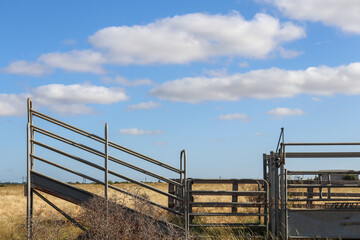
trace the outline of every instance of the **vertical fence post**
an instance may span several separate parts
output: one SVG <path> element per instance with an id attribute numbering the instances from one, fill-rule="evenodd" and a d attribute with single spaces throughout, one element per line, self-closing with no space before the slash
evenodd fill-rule
<path id="1" fill-rule="evenodd" d="M 288 200 L 288 196 L 287 191 L 288 193 L 287 180 L 287 170 L 286 168 L 284 173 L 285 179 L 284 185 L 285 189 L 285 234 L 284 239 L 288 240 L 288 210 L 287 206 Z"/>
<path id="2" fill-rule="evenodd" d="M 27 101 L 27 112 L 28 116 L 27 131 L 27 239 L 31 239 L 32 237 L 32 228 L 33 206 L 33 196 L 31 180 L 31 171 L 33 168 L 33 160 L 31 154 L 32 156 L 33 148 L 32 141 L 31 141 L 33 137 L 32 126 L 33 122 L 32 115 L 31 109 L 32 111 L 32 102 L 30 98 L 28 98 Z"/>
<path id="3" fill-rule="evenodd" d="M 105 167 L 105 171 L 104 175 L 105 181 L 105 199 L 108 200 L 108 125 L 109 124 L 105 123 L 105 164 L 104 162 Z"/>
<path id="4" fill-rule="evenodd" d="M 188 239 L 189 229 L 189 203 L 188 196 L 187 177 L 186 173 L 187 165 L 186 167 L 187 160 L 186 151 L 185 149 L 181 151 L 180 156 L 180 182 L 182 185 L 183 190 L 182 191 L 183 202 L 184 220 L 185 234 L 185 238 L 186 240 Z"/>
<path id="5" fill-rule="evenodd" d="M 234 181 L 232 185 L 232 191 L 238 191 L 238 182 L 236 181 Z M 238 201 L 238 196 L 237 194 L 233 194 L 232 197 L 232 201 L 233 203 L 237 203 Z M 237 213 L 237 206 L 233 206 L 232 209 L 232 213 Z"/>

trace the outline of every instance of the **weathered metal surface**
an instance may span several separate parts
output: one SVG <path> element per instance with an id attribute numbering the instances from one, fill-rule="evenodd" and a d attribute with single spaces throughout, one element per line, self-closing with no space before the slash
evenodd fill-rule
<path id="1" fill-rule="evenodd" d="M 360 211 L 350 210 L 341 210 L 337 209 L 336 211 L 332 210 L 288 210 L 288 225 L 289 237 L 294 237 L 315 238 L 319 237 L 324 238 L 337 238 L 360 239 Z"/>

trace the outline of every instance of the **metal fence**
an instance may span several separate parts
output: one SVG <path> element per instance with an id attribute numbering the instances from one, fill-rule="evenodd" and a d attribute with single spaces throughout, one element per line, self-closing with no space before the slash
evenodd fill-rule
<path id="1" fill-rule="evenodd" d="M 188 215 L 187 213 L 189 232 L 191 228 L 222 227 L 230 227 L 234 228 L 253 227 L 259 227 L 265 229 L 265 234 L 268 235 L 268 212 L 267 208 L 268 202 L 268 195 L 266 190 L 268 186 L 267 182 L 262 179 L 188 179 L 187 183 L 188 201 Z"/>
<path id="2" fill-rule="evenodd" d="M 39 161 L 104 186 L 104 198 L 108 200 L 108 194 L 109 188 L 122 193 L 139 199 L 150 204 L 185 218 L 185 209 L 174 209 L 134 194 L 125 190 L 109 184 L 109 176 L 113 176 L 140 186 L 167 197 L 175 199 L 184 205 L 185 201 L 185 194 L 181 197 L 164 191 L 160 189 L 115 171 L 109 168 L 109 161 L 136 171 L 166 183 L 171 184 L 179 188 L 185 193 L 186 189 L 186 154 L 185 150 L 181 151 L 180 158 L 180 167 L 176 168 L 154 159 L 129 149 L 110 141 L 108 137 L 108 125 L 105 124 L 104 138 L 85 131 L 34 110 L 30 99 L 28 99 L 27 149 L 27 220 L 28 238 L 31 238 L 34 193 L 47 202 L 70 220 L 79 225 L 74 219 L 61 210 L 40 194 L 37 190 L 41 190 L 75 203 L 79 203 L 83 200 L 88 198 L 91 194 L 54 179 L 44 173 L 40 173 L 35 170 L 35 160 Z M 35 148 L 42 148 L 58 154 L 63 157 L 75 161 L 103 172 L 103 178 L 98 179 L 80 172 L 56 163 L 51 159 L 39 155 L 35 152 Z M 92 140 L 103 145 L 103 151 L 101 151 L 54 133 L 41 127 L 34 123 L 37 118 L 45 121 L 49 125 L 55 125 Z M 153 172 L 139 167 L 109 154 L 110 149 L 122 152 L 147 162 L 162 169 L 166 169 L 173 173 L 178 174 L 180 181 L 176 181 Z M 43 135 L 72 147 L 74 154 L 64 151 L 40 141 L 34 137 L 38 134 Z M 75 155 L 81 149 L 104 160 L 96 163 Z M 60 188 L 64 189 L 63 192 L 55 190 Z"/>
<path id="3" fill-rule="evenodd" d="M 360 239 L 360 230 L 357 225 L 360 225 L 360 183 L 358 179 L 349 180 L 337 179 L 332 179 L 331 176 L 357 176 L 360 171 L 329 170 L 321 171 L 289 171 L 284 167 L 288 159 L 293 158 L 301 159 L 308 158 L 340 158 L 344 159 L 349 158 L 356 158 L 360 157 L 360 152 L 289 152 L 289 147 L 304 146 L 312 147 L 321 146 L 355 146 L 360 145 L 360 143 L 284 143 L 284 133 L 282 128 L 276 152 L 272 152 L 268 155 L 264 154 L 263 158 L 264 168 L 264 179 L 269 180 L 269 202 L 270 228 L 272 233 L 275 238 L 285 239 L 294 238 L 335 238 Z"/>

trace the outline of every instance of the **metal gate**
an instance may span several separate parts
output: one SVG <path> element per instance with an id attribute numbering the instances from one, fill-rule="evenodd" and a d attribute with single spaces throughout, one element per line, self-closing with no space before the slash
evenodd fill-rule
<path id="1" fill-rule="evenodd" d="M 339 158 L 343 159 L 350 158 L 360 158 L 360 152 L 289 152 L 290 147 L 303 146 L 329 146 L 339 146 L 360 145 L 360 143 L 284 143 L 284 133 L 282 128 L 276 152 L 272 152 L 268 155 L 264 154 L 263 158 L 264 162 L 264 178 L 269 181 L 269 201 L 270 229 L 274 236 L 281 239 L 300 238 L 335 238 L 360 239 L 360 181 L 356 178 L 360 173 L 360 171 L 331 170 L 317 171 L 286 171 L 285 166 L 286 160 L 292 158 L 300 159 L 309 158 Z"/>
<path id="2" fill-rule="evenodd" d="M 186 216 L 188 223 L 189 232 L 192 228 L 222 227 L 241 228 L 262 228 L 266 236 L 268 235 L 268 183 L 262 179 L 187 179 L 188 206 Z"/>

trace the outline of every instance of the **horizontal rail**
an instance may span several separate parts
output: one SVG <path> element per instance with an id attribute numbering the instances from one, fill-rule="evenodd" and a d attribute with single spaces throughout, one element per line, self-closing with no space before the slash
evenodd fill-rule
<path id="1" fill-rule="evenodd" d="M 180 212 L 170 208 L 166 207 L 162 205 L 149 200 L 145 198 L 139 196 L 135 194 L 133 194 L 122 189 L 116 187 L 112 185 L 109 185 L 109 188 L 111 188 L 117 191 L 130 196 L 145 202 L 152 205 L 163 209 L 179 215 L 183 215 L 184 214 Z"/>
<path id="2" fill-rule="evenodd" d="M 148 171 L 141 168 L 128 163 L 117 158 L 110 156 L 109 155 L 108 159 L 119 164 L 137 171 L 143 173 L 147 175 L 155 178 L 159 180 L 163 180 L 165 182 L 170 183 L 177 186 L 182 186 L 182 184 L 173 180 L 163 177 L 154 173 Z"/>
<path id="3" fill-rule="evenodd" d="M 286 152 L 285 155 L 286 158 L 347 158 L 360 157 L 360 152 Z"/>
<path id="4" fill-rule="evenodd" d="M 208 191 L 192 190 L 194 191 L 189 191 L 190 194 L 195 195 L 218 195 L 241 196 L 252 196 L 265 195 L 266 193 L 266 191 Z"/>
<path id="5" fill-rule="evenodd" d="M 33 126 L 35 131 L 60 141 L 76 147 L 80 149 L 84 150 L 101 157 L 105 157 L 105 154 L 95 149 L 86 146 L 68 139 L 40 128 L 35 126 Z M 183 186 L 180 183 L 153 173 L 125 162 L 117 158 L 111 156 L 107 157 L 112 161 L 142 173 L 146 174 L 159 180 L 179 186 Z"/>
<path id="6" fill-rule="evenodd" d="M 177 173 L 182 173 L 184 172 L 176 168 L 161 162 L 154 159 L 141 154 L 129 149 L 117 144 L 110 141 L 109 142 L 109 146 L 124 152 L 152 163 Z"/>
<path id="7" fill-rule="evenodd" d="M 192 182 L 194 184 L 200 183 L 203 184 L 226 184 L 235 183 L 250 184 L 265 183 L 267 182 L 263 179 L 189 179 L 188 181 Z"/>
<path id="8" fill-rule="evenodd" d="M 355 142 L 352 142 L 348 143 L 282 143 L 283 146 L 317 146 L 322 145 L 320 146 L 325 145 L 325 146 L 327 145 L 331 146 L 332 145 L 360 145 L 360 143 Z"/>
<path id="9" fill-rule="evenodd" d="M 360 203 L 360 199 L 358 198 L 288 198 L 288 201 L 330 201 L 328 202 L 333 201 L 359 201 Z"/>
<path id="10" fill-rule="evenodd" d="M 332 171 L 287 171 L 287 175 L 310 175 L 327 174 L 360 174 L 360 171 L 344 170 L 336 170 Z"/>
<path id="11" fill-rule="evenodd" d="M 360 183 L 358 184 L 288 184 L 288 188 L 303 188 L 312 187 L 317 188 L 322 187 L 341 188 L 353 188 L 360 187 Z"/>
<path id="12" fill-rule="evenodd" d="M 45 120 L 62 127 L 92 139 L 102 143 L 106 143 L 106 140 L 103 138 L 85 131 L 81 129 L 75 127 L 71 125 L 58 120 L 41 113 L 34 110 L 30 110 L 33 114 L 33 115 Z M 167 169 L 180 174 L 182 171 L 176 168 L 161 162 L 149 157 L 129 149 L 117 144 L 110 141 L 108 142 L 109 146 L 129 154 L 135 156 L 152 163 Z"/>
<path id="13" fill-rule="evenodd" d="M 266 227 L 266 225 L 259 224 L 253 223 L 207 223 L 203 224 L 191 224 L 188 226 L 193 227 Z"/>
<path id="14" fill-rule="evenodd" d="M 311 192 L 313 193 L 305 192 L 288 192 L 288 196 L 317 196 L 328 197 L 329 194 L 326 192 L 322 192 L 320 195 L 320 192 Z M 360 193 L 344 193 L 332 192 L 330 193 L 331 197 L 360 197 Z"/>
<path id="15" fill-rule="evenodd" d="M 266 203 L 265 202 L 253 203 L 232 202 L 190 202 L 189 204 L 193 206 L 191 207 L 238 207 L 258 207 L 266 205 Z"/>
<path id="16" fill-rule="evenodd" d="M 37 132 L 52 138 L 70 145 L 97 155 L 101 157 L 105 157 L 105 154 L 95 149 L 79 143 L 73 141 L 61 136 L 50 132 L 36 126 L 32 125 L 33 129 Z"/>
<path id="17" fill-rule="evenodd" d="M 133 179 L 125 176 L 116 172 L 109 170 L 108 173 L 123 179 L 130 182 L 134 183 L 143 187 L 151 190 L 166 196 L 176 199 L 180 201 L 183 201 L 183 198 L 181 198 L 175 195 L 170 194 L 159 189 L 155 188 L 143 183 Z"/>
<path id="18" fill-rule="evenodd" d="M 35 155 L 31 154 L 32 157 L 48 164 L 56 167 L 69 172 L 79 176 L 87 179 L 96 183 L 100 184 L 105 185 L 105 183 L 101 181 L 86 175 L 70 169 L 58 164 L 54 163 L 43 158 Z"/>
<path id="19" fill-rule="evenodd" d="M 104 139 L 101 137 L 94 134 L 90 133 L 78 128 L 71 125 L 58 120 L 41 113 L 34 110 L 31 110 L 31 113 L 33 113 L 33 115 L 42 119 L 50 122 L 59 126 L 67 129 L 82 135 L 97 141 L 103 143 L 105 143 L 105 139 Z"/>
<path id="20" fill-rule="evenodd" d="M 49 146 L 40 142 L 39 142 L 35 140 L 31 140 L 33 143 L 37 145 L 60 154 L 78 161 L 91 166 L 100 170 L 105 171 L 105 168 L 102 167 L 98 165 L 88 161 L 82 158 L 69 154 L 65 152 Z"/>
<path id="21" fill-rule="evenodd" d="M 258 213 L 220 213 L 216 212 L 212 213 L 202 213 L 196 212 L 198 213 L 189 213 L 190 216 L 265 216 L 268 214 Z"/>

